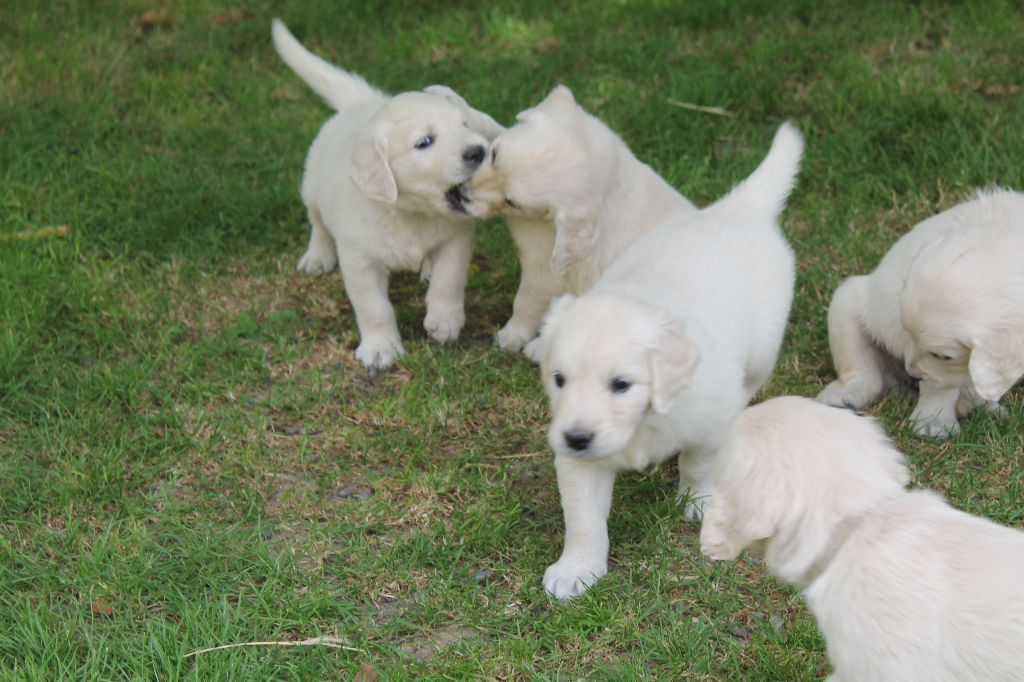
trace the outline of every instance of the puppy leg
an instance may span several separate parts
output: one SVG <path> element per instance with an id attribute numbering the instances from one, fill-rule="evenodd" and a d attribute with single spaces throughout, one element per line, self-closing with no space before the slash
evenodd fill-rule
<path id="1" fill-rule="evenodd" d="M 386 369 L 392 365 L 396 356 L 404 352 L 396 323 L 394 311 L 388 299 L 388 272 L 378 265 L 344 257 L 348 254 L 340 254 L 342 274 L 346 291 L 355 312 L 360 335 L 360 343 L 356 351 L 356 357 L 370 370 Z"/>
<path id="2" fill-rule="evenodd" d="M 312 228 L 309 242 L 306 252 L 297 263 L 297 270 L 307 274 L 315 274 L 332 271 L 336 266 L 338 261 L 335 240 L 323 224 L 321 214 L 315 206 L 308 206 L 308 215 Z"/>
<path id="3" fill-rule="evenodd" d="M 957 417 L 957 405 L 960 395 L 960 389 L 939 388 L 929 380 L 925 379 L 920 382 L 920 394 L 918 402 L 910 417 L 916 433 L 923 436 L 938 438 L 945 438 L 958 432 L 959 428 Z"/>
<path id="4" fill-rule="evenodd" d="M 1000 405 L 998 401 L 987 401 L 981 398 L 969 387 L 961 388 L 956 407 L 956 413 L 959 419 L 966 416 L 976 409 L 981 408 L 987 412 L 999 418 L 1003 418 L 1008 414 L 1006 409 Z"/>
<path id="5" fill-rule="evenodd" d="M 551 269 L 550 264 L 551 253 L 554 246 L 554 235 L 547 226 L 526 225 L 516 227 L 512 232 L 518 248 L 522 272 L 517 292 L 513 304 L 513 315 L 497 335 L 497 342 L 500 348 L 511 351 L 518 351 L 536 337 L 543 317 L 552 299 L 565 291 Z M 530 359 L 539 353 L 535 347 Z"/>
<path id="6" fill-rule="evenodd" d="M 611 504 L 615 472 L 595 464 L 568 457 L 555 456 L 555 464 L 566 529 L 564 549 L 559 560 L 547 568 L 542 581 L 546 591 L 559 600 L 566 600 L 580 595 L 607 573 L 607 559 L 609 548 L 607 520 Z"/>
<path id="7" fill-rule="evenodd" d="M 830 348 L 838 378 L 818 394 L 816 401 L 833 406 L 860 409 L 874 402 L 882 396 L 888 385 L 887 359 L 882 351 L 867 337 L 862 328 L 859 319 L 863 306 L 867 277 L 850 277 L 836 290 L 828 311 L 828 328 Z"/>
<path id="8" fill-rule="evenodd" d="M 694 522 L 700 521 L 710 501 L 714 485 L 714 458 L 716 449 L 701 449 L 688 452 L 681 452 L 678 458 L 679 480 L 679 487 L 677 493 L 677 500 L 687 499 L 684 517 L 687 521 Z"/>
<path id="9" fill-rule="evenodd" d="M 436 340 L 443 343 L 455 340 L 465 322 L 464 305 L 465 290 L 471 256 L 473 234 L 471 230 L 467 230 L 437 248 L 429 260 L 429 273 L 430 281 L 426 296 L 427 313 L 424 322 L 424 328 Z"/>

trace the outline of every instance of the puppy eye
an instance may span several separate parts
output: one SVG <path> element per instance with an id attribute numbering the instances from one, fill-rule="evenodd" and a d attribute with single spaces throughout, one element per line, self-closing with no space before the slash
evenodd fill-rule
<path id="1" fill-rule="evenodd" d="M 557 388 L 561 388 L 565 385 L 565 380 L 564 376 L 561 372 L 555 371 L 552 376 L 555 384 Z"/>
<path id="2" fill-rule="evenodd" d="M 619 394 L 624 393 L 630 389 L 632 385 L 632 382 L 626 379 L 620 377 L 616 377 L 611 381 L 610 388 L 613 393 L 617 393 Z"/>
<path id="3" fill-rule="evenodd" d="M 946 361 L 950 361 L 954 359 L 952 356 L 944 355 L 938 353 L 930 352 L 929 354 L 933 357 L 940 360 Z"/>
<path id="4" fill-rule="evenodd" d="M 497 148 L 495 146 L 492 150 L 491 157 L 491 162 L 493 165 L 496 161 L 497 152 Z"/>
<path id="5" fill-rule="evenodd" d="M 428 135 L 418 141 L 414 146 L 417 149 L 424 149 L 430 146 L 434 143 L 434 136 Z"/>
<path id="6" fill-rule="evenodd" d="M 510 208 L 515 209 L 519 209 L 520 207 L 519 205 L 514 202 L 509 198 L 505 197 L 505 202 Z"/>

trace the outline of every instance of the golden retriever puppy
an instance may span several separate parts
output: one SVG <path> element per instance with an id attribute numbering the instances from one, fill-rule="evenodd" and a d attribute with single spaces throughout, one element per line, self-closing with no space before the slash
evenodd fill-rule
<path id="1" fill-rule="evenodd" d="M 541 320 L 552 299 L 563 293 L 581 293 L 595 283 L 606 267 L 637 238 L 676 214 L 694 212 L 694 206 L 645 164 L 636 159 L 622 140 L 603 123 L 577 105 L 569 88 L 558 85 L 540 105 L 517 114 L 519 123 L 498 136 L 491 146 L 487 162 L 462 188 L 469 213 L 482 217 L 504 213 L 520 256 L 522 272 L 511 319 L 496 335 L 500 348 L 514 351 L 523 348 L 532 359 L 538 361 L 536 337 Z"/>
<path id="2" fill-rule="evenodd" d="M 860 409 L 879 399 L 895 382 L 909 375 L 920 379 L 920 398 L 910 418 L 920 436 L 946 437 L 958 430 L 958 418 L 980 404 L 990 411 L 999 410 L 998 401 L 1024 373 L 1024 194 L 1003 190 L 979 193 L 975 198 L 924 221 L 897 241 L 872 274 L 848 278 L 835 292 L 828 313 L 830 347 L 839 378 L 824 389 L 816 399 L 826 404 Z"/>
<path id="3" fill-rule="evenodd" d="M 777 223 L 793 184 L 803 149 L 802 136 L 788 123 L 779 129 L 769 153 L 752 175 L 722 199 L 701 211 L 683 213 L 640 238 L 610 266 L 591 290 L 581 296 L 565 295 L 552 304 L 541 333 L 541 373 L 553 413 L 547 437 L 553 451 L 566 528 L 563 555 L 544 572 L 543 585 L 557 599 L 576 597 L 607 572 L 608 541 L 607 524 L 616 472 L 625 469 L 639 470 L 679 453 L 680 495 L 689 493 L 687 517 L 696 520 L 713 487 L 713 459 L 729 424 L 770 376 L 780 347 L 793 293 L 794 256 Z"/>
<path id="4" fill-rule="evenodd" d="M 835 682 L 883 681 L 916 682 L 1018 682 L 1024 679 L 1024 533 L 953 509 L 934 492 L 904 490 L 910 478 L 903 459 L 874 420 L 798 397 L 782 397 L 748 408 L 734 423 L 716 460 L 716 489 L 704 517 L 700 538 L 702 552 L 715 560 L 733 560 L 749 545 L 763 551 L 768 572 L 800 587 L 824 636 Z"/>
<path id="5" fill-rule="evenodd" d="M 403 349 L 387 289 L 391 271 L 420 270 L 429 280 L 424 327 L 440 343 L 456 339 L 464 323 L 464 293 L 472 248 L 473 226 L 457 188 L 482 165 L 489 141 L 502 129 L 488 116 L 472 109 L 450 89 L 435 86 L 424 92 L 409 92 L 390 97 L 367 84 L 360 76 L 337 68 L 307 51 L 276 18 L 272 27 L 273 42 L 284 63 L 339 112 L 325 123 L 308 152 L 301 191 L 312 227 L 308 248 L 298 263 L 298 270 L 308 273 L 327 272 L 339 264 L 345 288 L 355 312 L 361 340 L 355 355 L 370 370 L 388 368 Z"/>

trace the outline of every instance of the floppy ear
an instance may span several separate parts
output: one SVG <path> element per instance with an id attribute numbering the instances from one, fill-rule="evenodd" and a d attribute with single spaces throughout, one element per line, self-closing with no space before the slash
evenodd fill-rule
<path id="1" fill-rule="evenodd" d="M 370 198 L 384 203 L 393 204 L 397 199 L 398 193 L 397 186 L 389 165 L 388 157 L 387 140 L 382 131 L 361 134 L 357 139 L 353 148 L 351 179 L 360 190 Z"/>
<path id="2" fill-rule="evenodd" d="M 578 208 L 571 212 L 562 208 L 556 211 L 554 220 L 556 232 L 556 239 L 551 258 L 551 268 L 557 274 L 562 274 L 570 267 L 590 254 L 596 241 L 596 215 Z"/>
<path id="3" fill-rule="evenodd" d="M 656 414 L 666 414 L 673 400 L 689 383 L 693 376 L 700 358 L 698 349 L 679 324 L 673 321 L 668 321 L 663 326 L 656 341 L 656 347 L 651 349 L 649 353 L 651 380 L 651 405 Z"/>
<path id="4" fill-rule="evenodd" d="M 432 85 L 425 88 L 425 92 L 442 97 L 457 107 L 466 118 L 468 125 L 471 130 L 484 136 L 489 142 L 506 130 L 490 116 L 469 106 L 466 100 L 449 87 L 442 85 Z"/>
<path id="5" fill-rule="evenodd" d="M 969 358 L 968 369 L 971 381 L 978 396 L 987 401 L 998 401 L 1016 382 L 1024 373 L 1024 340 L 1007 329 L 1000 329 L 990 334 L 974 345 Z"/>

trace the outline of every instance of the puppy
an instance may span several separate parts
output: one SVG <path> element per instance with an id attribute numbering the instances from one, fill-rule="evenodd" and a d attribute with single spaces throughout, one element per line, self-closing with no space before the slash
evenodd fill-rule
<path id="1" fill-rule="evenodd" d="M 958 418 L 980 405 L 993 412 L 999 409 L 998 401 L 1024 373 L 1024 194 L 1001 190 L 979 193 L 974 199 L 924 221 L 898 240 L 870 275 L 849 278 L 836 290 L 828 312 L 829 343 L 839 378 L 824 389 L 816 399 L 826 404 L 860 409 L 881 398 L 893 383 L 910 375 L 920 379 L 920 398 L 911 416 L 917 434 L 942 438 L 958 431 Z"/>
<path id="2" fill-rule="evenodd" d="M 522 272 L 511 319 L 496 335 L 500 348 L 514 351 L 526 347 L 527 355 L 538 361 L 537 343 L 530 344 L 551 301 L 561 293 L 581 293 L 595 283 L 605 268 L 637 238 L 677 213 L 693 213 L 695 207 L 646 165 L 636 159 L 622 140 L 605 125 L 577 105 L 569 88 L 558 85 L 540 105 L 517 114 L 518 124 L 499 135 L 491 147 L 487 163 L 463 187 L 470 213 L 483 218 L 504 212 L 519 253 Z"/>
<path id="3" fill-rule="evenodd" d="M 868 680 L 911 682 L 1024 681 L 1024 587 L 1024 533 L 955 510 L 930 491 L 905 491 L 909 476 L 902 455 L 892 447 L 875 421 L 797 397 L 782 397 L 749 408 L 735 421 L 717 458 L 716 489 L 704 518 L 700 539 L 702 552 L 713 559 L 734 560 L 747 545 L 761 548 L 769 572 L 800 587 L 824 635 L 834 673 L 828 680 L 849 682 Z"/>
<path id="4" fill-rule="evenodd" d="M 301 190 L 312 227 L 308 248 L 298 263 L 298 270 L 308 273 L 327 272 L 339 264 L 345 288 L 354 309 L 361 340 L 355 356 L 371 370 L 388 368 L 403 348 L 387 292 L 389 272 L 419 269 L 430 281 L 426 297 L 425 330 L 440 343 L 456 339 L 464 323 L 464 294 L 474 230 L 457 187 L 468 179 L 484 160 L 488 143 L 502 128 L 487 115 L 472 109 L 450 89 L 436 85 L 425 92 L 409 92 L 390 97 L 367 84 L 360 76 L 336 68 L 307 51 L 278 19 L 273 20 L 272 40 L 283 61 L 338 112 L 321 128 L 308 153 Z"/>
<path id="5" fill-rule="evenodd" d="M 772 374 L 794 290 L 794 256 L 776 222 L 795 179 L 803 147 L 802 137 L 793 126 L 784 123 L 776 135 L 769 154 L 751 176 L 713 206 L 668 221 L 640 239 L 614 262 L 589 292 L 576 298 L 566 294 L 552 305 L 541 334 L 542 355 L 541 372 L 552 410 L 548 439 L 553 451 L 566 528 L 562 557 L 546 570 L 543 581 L 546 590 L 560 600 L 577 596 L 607 572 L 608 539 L 607 522 L 616 472 L 623 469 L 639 470 L 679 452 L 680 495 L 689 491 L 688 518 L 697 518 L 712 487 L 712 460 L 728 425 Z"/>

